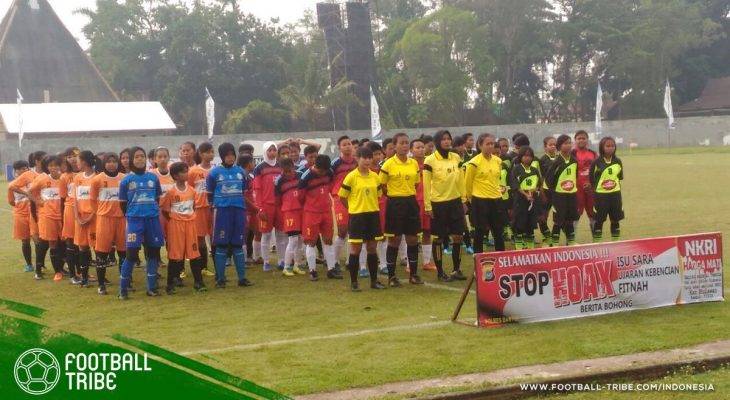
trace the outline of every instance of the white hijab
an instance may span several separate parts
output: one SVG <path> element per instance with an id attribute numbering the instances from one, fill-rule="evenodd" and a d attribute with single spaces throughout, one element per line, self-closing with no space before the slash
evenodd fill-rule
<path id="1" fill-rule="evenodd" d="M 277 159 L 276 157 L 272 158 L 271 159 L 267 158 L 267 152 L 272 146 L 276 149 L 278 150 L 278 148 L 275 142 L 271 141 L 268 141 L 263 144 L 263 161 L 265 162 L 272 167 L 276 165 Z"/>

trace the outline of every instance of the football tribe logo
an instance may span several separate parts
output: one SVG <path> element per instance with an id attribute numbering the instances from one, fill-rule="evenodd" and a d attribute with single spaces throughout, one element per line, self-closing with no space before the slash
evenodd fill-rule
<path id="1" fill-rule="evenodd" d="M 41 395 L 50 391 L 58 384 L 61 374 L 59 362 L 53 354 L 46 350 L 39 348 L 35 348 L 26 351 L 19 356 L 14 367 L 14 377 L 19 387 L 28 394 L 35 395 Z"/>

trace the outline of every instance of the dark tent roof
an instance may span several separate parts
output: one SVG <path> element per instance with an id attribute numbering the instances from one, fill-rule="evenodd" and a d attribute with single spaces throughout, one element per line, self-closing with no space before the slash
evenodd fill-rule
<path id="1" fill-rule="evenodd" d="M 726 110 L 730 110 L 730 76 L 719 78 L 709 79 L 702 92 L 699 98 L 684 104 L 678 108 L 678 112 L 694 112 L 699 111 Z"/>
<path id="2" fill-rule="evenodd" d="M 0 103 L 11 103 L 16 101 L 18 88 L 27 103 L 38 103 L 46 101 L 48 91 L 49 100 L 53 102 L 119 101 L 118 97 L 83 50 L 63 24 L 46 0 L 14 0 L 0 26 Z"/>

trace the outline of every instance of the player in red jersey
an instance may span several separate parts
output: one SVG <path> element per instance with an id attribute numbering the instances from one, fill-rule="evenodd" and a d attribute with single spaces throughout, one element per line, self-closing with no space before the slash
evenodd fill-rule
<path id="1" fill-rule="evenodd" d="M 283 230 L 286 234 L 288 239 L 284 259 L 285 268 L 283 272 L 283 276 L 293 276 L 296 274 L 305 274 L 306 272 L 295 265 L 297 252 L 301 238 L 302 222 L 302 202 L 303 192 L 299 187 L 300 174 L 295 170 L 294 162 L 288 158 L 280 160 L 280 165 L 282 169 L 282 174 L 275 181 L 275 187 L 276 193 L 280 198 L 281 208 L 284 224 Z"/>
<path id="2" fill-rule="evenodd" d="M 587 132 L 583 130 L 578 130 L 574 136 L 575 144 L 575 148 L 572 153 L 576 160 L 578 165 L 577 182 L 577 214 L 579 219 L 582 215 L 584 211 L 588 215 L 592 233 L 595 219 L 593 190 L 590 181 L 590 167 L 597 157 L 596 153 L 588 147 L 589 143 L 589 138 Z M 577 229 L 578 219 L 574 223 Z"/>
<path id="3" fill-rule="evenodd" d="M 332 198 L 335 199 L 334 204 L 335 219 L 336 221 L 338 234 L 334 244 L 335 259 L 339 261 L 342 251 L 345 246 L 347 236 L 349 220 L 349 212 L 339 200 L 338 194 L 344 178 L 353 170 L 357 167 L 357 161 L 354 155 L 351 139 L 347 136 L 341 136 L 337 141 L 338 147 L 340 152 L 340 156 L 333 160 L 331 167 L 333 175 L 333 184 L 331 190 Z M 339 272 L 339 262 L 337 269 Z"/>
<path id="4" fill-rule="evenodd" d="M 262 234 L 261 241 L 261 252 L 264 259 L 263 270 L 266 272 L 271 271 L 272 267 L 268 257 L 271 246 L 271 240 L 275 238 L 275 229 L 282 232 L 283 226 L 283 221 L 281 221 L 281 214 L 278 210 L 278 205 L 275 193 L 275 186 L 274 181 L 281 173 L 281 169 L 277 159 L 278 151 L 278 145 L 270 141 L 263 144 L 263 148 L 264 160 L 254 168 L 253 173 L 254 178 L 252 183 L 253 195 L 254 201 L 258 209 L 259 223 L 259 230 Z M 280 257 L 279 262 L 280 270 L 283 270 L 283 257 Z M 277 242 L 277 250 L 281 251 L 280 247 Z M 284 249 L 287 243 L 283 243 Z"/>
<path id="5" fill-rule="evenodd" d="M 306 258 L 310 274 L 310 280 L 314 281 L 318 280 L 318 274 L 316 270 L 316 261 L 317 253 L 316 244 L 321 235 L 323 246 L 323 251 L 327 266 L 327 277 L 331 279 L 342 279 L 342 273 L 335 268 L 336 259 L 332 243 L 334 232 L 334 224 L 332 216 L 332 200 L 330 196 L 333 179 L 333 175 L 330 168 L 331 162 L 329 157 L 325 155 L 317 155 L 314 164 L 303 173 L 300 179 L 299 187 L 304 191 L 303 216 L 303 239 L 306 245 Z"/>

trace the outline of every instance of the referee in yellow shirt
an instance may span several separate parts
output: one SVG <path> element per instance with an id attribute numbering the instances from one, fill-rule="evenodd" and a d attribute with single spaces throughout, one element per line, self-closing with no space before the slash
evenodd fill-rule
<path id="1" fill-rule="evenodd" d="M 471 221 L 475 228 L 474 247 L 475 254 L 482 253 L 484 236 L 490 231 L 494 237 L 495 251 L 505 251 L 505 246 L 503 233 L 507 218 L 506 211 L 503 207 L 501 183 L 502 160 L 494 154 L 495 138 L 492 134 L 485 133 L 479 136 L 477 143 L 481 153 L 473 158 L 466 164 L 465 183 L 466 195 L 471 207 Z"/>
<path id="2" fill-rule="evenodd" d="M 427 215 L 432 218 L 433 256 L 438 272 L 439 281 L 462 280 L 466 279 L 460 269 L 461 265 L 461 245 L 466 227 L 465 219 L 466 201 L 464 185 L 464 175 L 460 167 L 461 157 L 452 151 L 452 137 L 448 131 L 443 130 L 436 133 L 434 138 L 435 152 L 424 160 L 424 207 Z M 451 236 L 452 250 L 453 272 L 450 277 L 444 273 L 442 264 L 443 248 L 443 241 L 447 236 Z"/>
<path id="3" fill-rule="evenodd" d="M 385 215 L 385 235 L 388 240 L 386 258 L 390 287 L 400 287 L 396 272 L 396 265 L 399 247 L 402 236 L 405 236 L 407 247 L 407 255 L 410 272 L 409 283 L 414 284 L 424 284 L 417 274 L 418 258 L 418 234 L 421 230 L 420 208 L 416 198 L 417 186 L 420 182 L 420 174 L 418 162 L 414 159 L 408 157 L 410 148 L 408 135 L 404 133 L 397 133 L 393 138 L 396 154 L 384 162 L 380 170 L 380 179 L 387 196 Z"/>
<path id="4" fill-rule="evenodd" d="M 377 173 L 370 170 L 373 160 L 373 154 L 367 145 L 357 149 L 357 158 L 358 167 L 346 176 L 339 190 L 338 195 L 342 203 L 348 211 L 349 215 L 348 227 L 350 250 L 348 261 L 348 267 L 350 274 L 352 291 L 360 291 L 358 282 L 359 256 L 364 243 L 366 247 L 367 257 L 367 265 L 370 275 L 372 289 L 385 289 L 384 285 L 377 281 L 378 269 L 378 259 L 376 251 L 376 240 L 382 240 L 382 235 L 379 213 L 379 199 L 381 192 L 380 180 Z"/>

